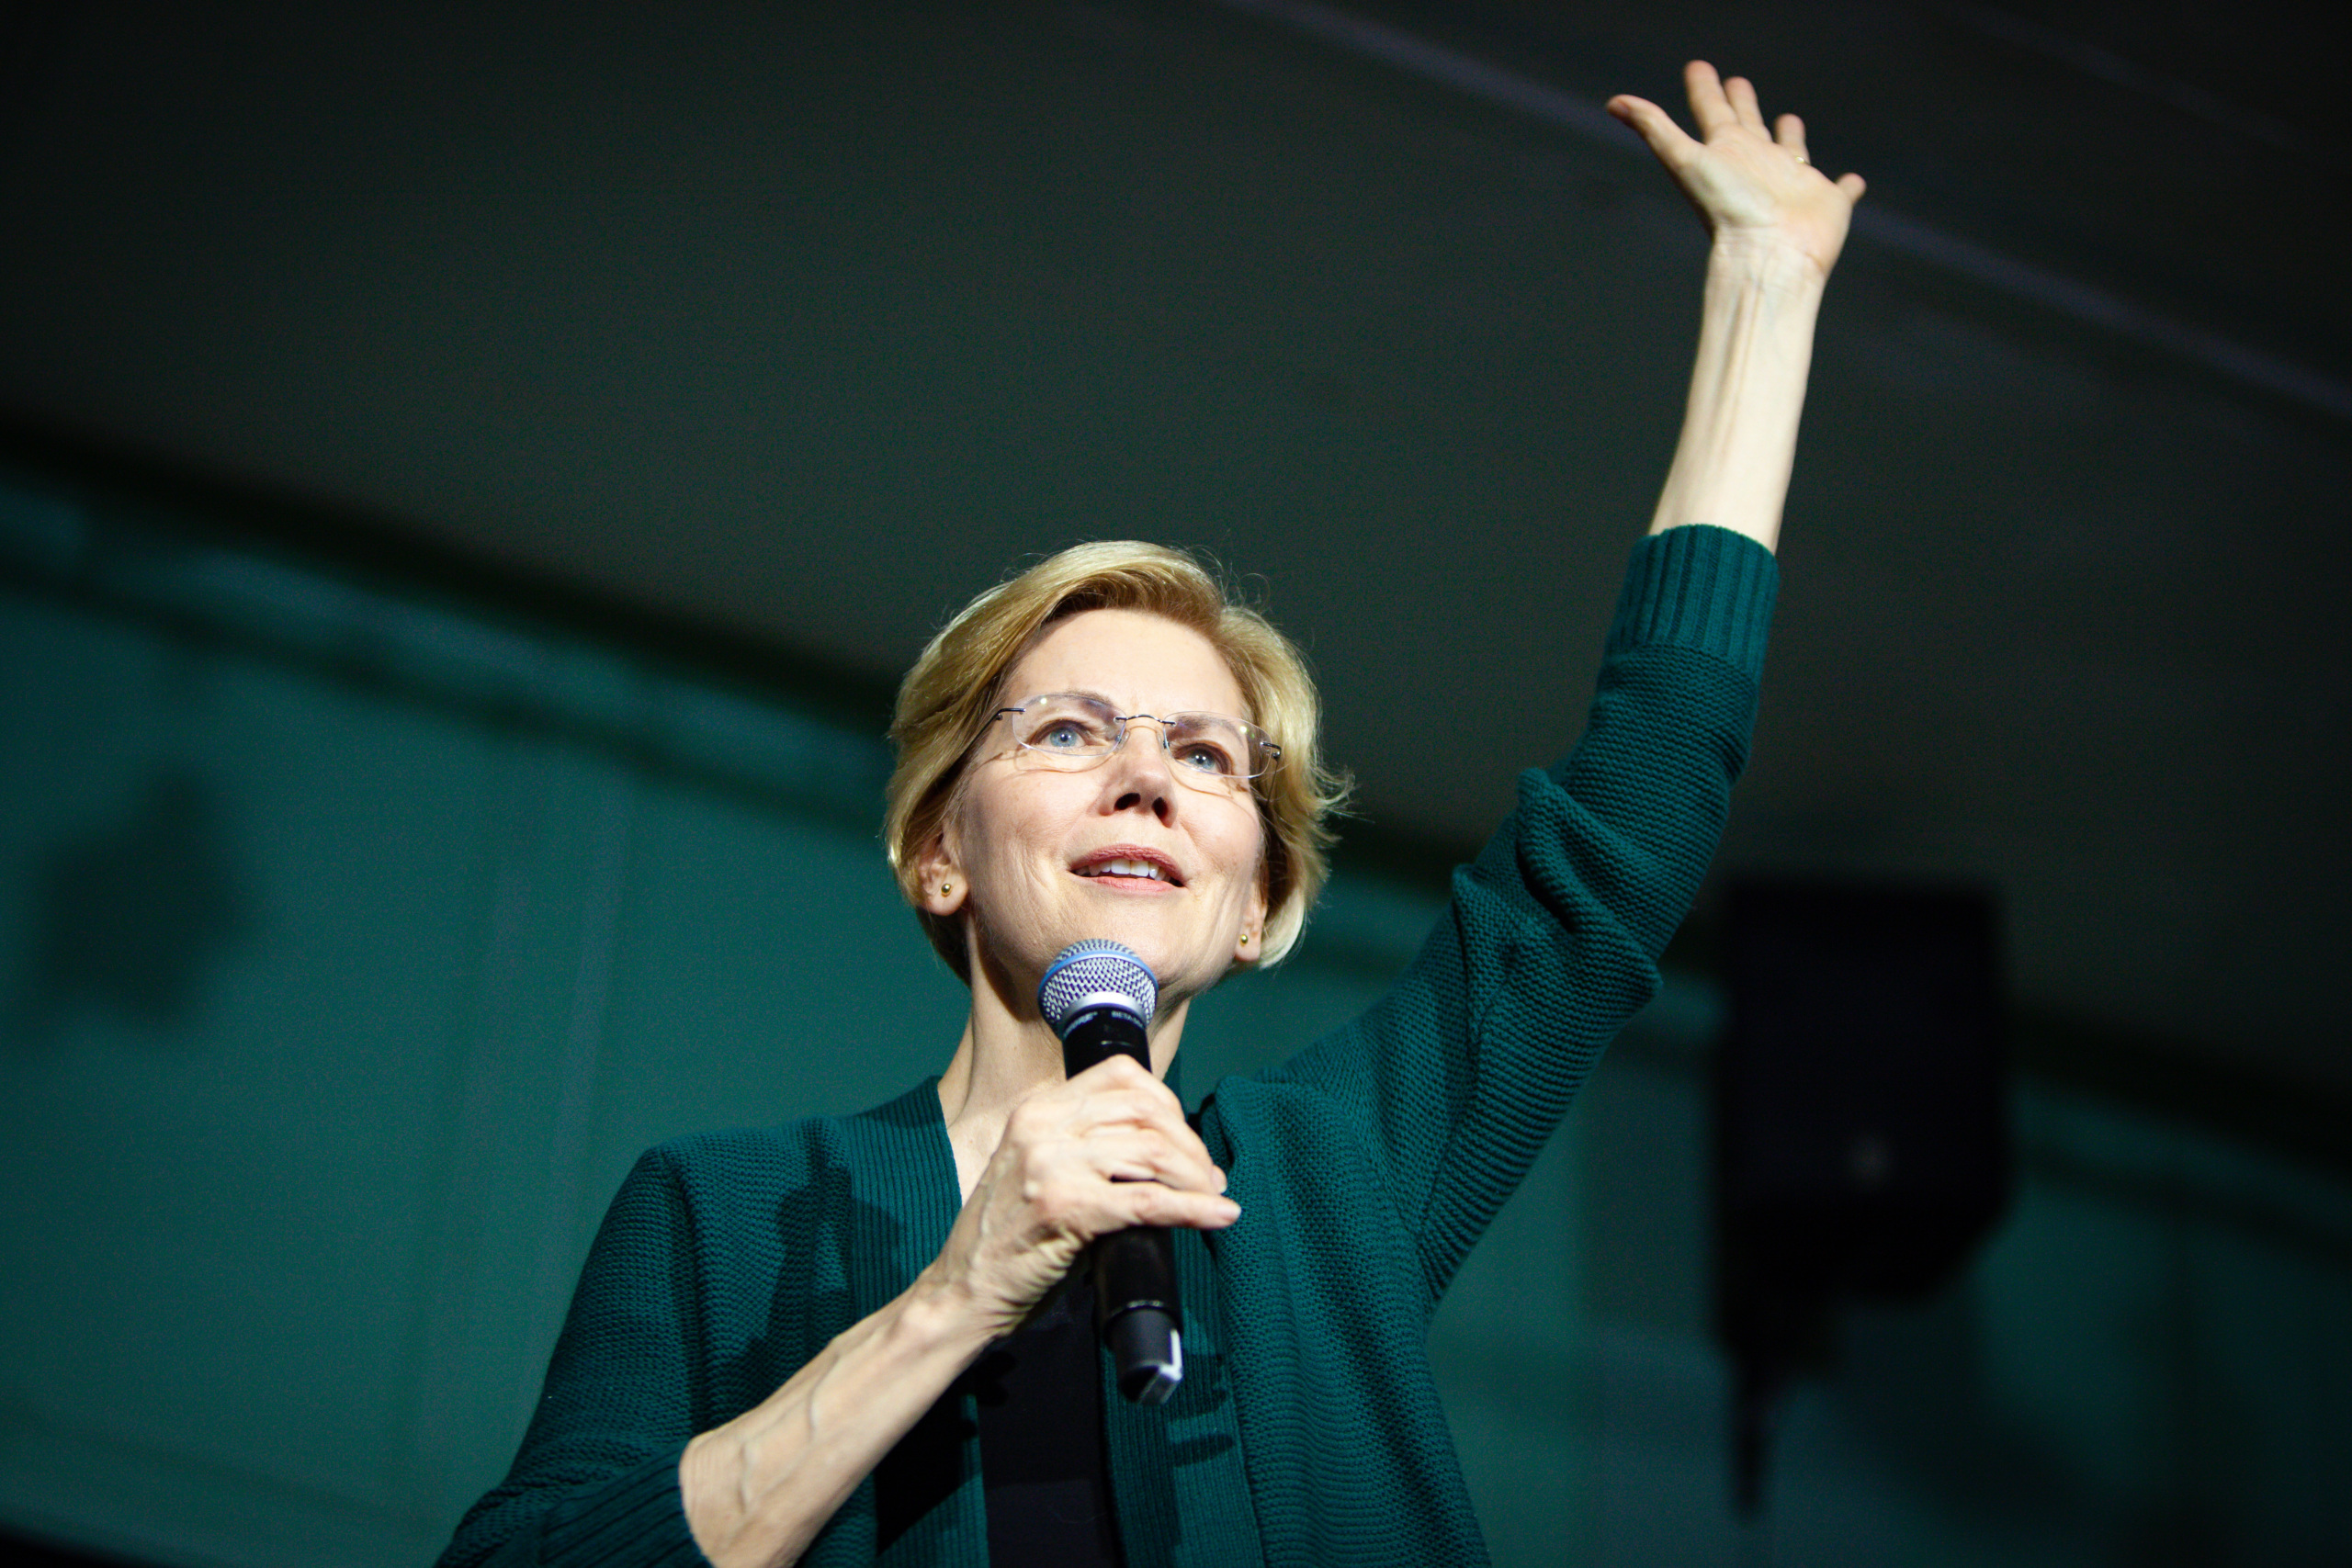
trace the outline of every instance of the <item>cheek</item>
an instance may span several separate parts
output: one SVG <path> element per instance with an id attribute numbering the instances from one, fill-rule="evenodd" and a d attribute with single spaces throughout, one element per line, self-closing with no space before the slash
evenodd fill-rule
<path id="1" fill-rule="evenodd" d="M 1254 868 L 1251 879 L 1251 894 L 1262 911 L 1270 911 L 1272 908 L 1272 859 L 1276 852 L 1277 840 L 1270 825 L 1261 816 L 1256 822 L 1257 830 L 1254 840 Z"/>
<path id="2" fill-rule="evenodd" d="M 1227 863 L 1237 889 L 1243 899 L 1264 895 L 1269 874 L 1266 851 L 1270 840 L 1261 819 L 1237 830 Z"/>
<path id="3" fill-rule="evenodd" d="M 1049 880 L 1048 872 L 1057 863 L 1058 849 L 1067 834 L 1069 811 L 1047 789 L 1012 787 L 994 790 L 984 799 L 973 799 L 960 824 L 968 864 L 987 873 L 986 880 L 999 895 L 1016 889 L 1034 887 Z"/>

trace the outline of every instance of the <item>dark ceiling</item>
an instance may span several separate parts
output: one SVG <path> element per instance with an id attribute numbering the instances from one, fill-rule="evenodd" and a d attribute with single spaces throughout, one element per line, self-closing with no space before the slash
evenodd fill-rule
<path id="1" fill-rule="evenodd" d="M 2352 840 L 2343 824 L 2352 472 L 2352 162 L 2319 42 L 2259 7 L 1780 4 L 1347 6 L 1175 0 L 965 6 L 130 5 L 91 0 L 7 12 L 0 123 L 0 402 L 13 426 L 379 518 L 453 554 L 712 626 L 857 682 L 891 679 L 944 612 L 1025 555 L 1088 536 L 1139 535 L 1204 547 L 1250 574 L 1316 659 L 1370 818 L 1392 835 L 1468 845 L 1574 728 L 1624 550 L 1645 519 L 1678 413 L 1703 243 L 1660 175 L 1596 109 L 1617 88 L 1671 101 L 1680 61 L 1704 53 L 1807 117 L 1819 160 L 1871 177 L 1867 216 L 1831 292 L 1791 515 L 1767 708 L 1725 863 L 1983 880 L 2004 894 L 2017 988 L 2030 1006 L 2294 1082 L 2352 1091 L 2340 997 Z"/>

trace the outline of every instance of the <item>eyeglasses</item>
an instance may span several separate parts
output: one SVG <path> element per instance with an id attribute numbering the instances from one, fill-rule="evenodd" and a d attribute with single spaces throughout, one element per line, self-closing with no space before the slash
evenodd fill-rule
<path id="1" fill-rule="evenodd" d="M 1157 726 L 1175 778 L 1195 789 L 1223 793 L 1236 792 L 1274 766 L 1282 750 L 1255 725 L 1214 713 L 1187 712 L 1164 716 L 1115 714 L 1101 698 L 1066 692 L 1035 697 L 1017 705 L 1000 708 L 991 716 L 991 731 L 1001 731 L 1006 747 L 1023 760 L 1066 771 L 1084 771 L 1100 765 L 1124 744 L 1134 720 L 1147 720 Z"/>

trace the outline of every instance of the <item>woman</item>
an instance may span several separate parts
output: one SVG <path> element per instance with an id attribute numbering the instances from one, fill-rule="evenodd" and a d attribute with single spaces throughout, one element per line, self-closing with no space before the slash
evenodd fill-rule
<path id="1" fill-rule="evenodd" d="M 943 1077 L 870 1113 L 669 1144 L 639 1161 L 598 1237 L 514 1472 L 469 1515 L 445 1561 L 770 1565 L 806 1561 L 1439 1563 L 1484 1558 L 1422 1351 L 1429 1314 L 1461 1260 L 1542 1146 L 1601 1046 L 1657 987 L 1656 960 L 1704 873 L 1746 748 L 1815 313 L 1862 183 L 1814 172 L 1793 116 L 1768 129 L 1749 85 L 1694 62 L 1685 75 L 1701 141 L 1645 100 L 1612 99 L 1695 203 L 1713 232 L 1700 347 L 1680 446 L 1618 612 L 1587 733 L 1566 762 L 1521 779 L 1519 808 L 1471 868 L 1420 955 L 1377 1007 L 1268 1074 L 1221 1083 L 1191 1125 L 1162 1082 L 1193 999 L 1236 966 L 1275 959 L 1295 941 L 1323 875 L 1324 819 L 1340 794 L 1316 761 L 1314 695 L 1286 643 L 1170 551 L 1085 546 L 984 595 L 932 644 L 901 691 L 888 833 L 892 861 L 935 946 L 972 987 L 970 1019 Z M 1108 1401 L 1070 1267 L 1091 1237 L 1136 1224 L 1175 1228 L 1188 1373 L 1166 1406 Z M 1147 960 L 1161 986 L 1148 1071 L 1121 1057 L 1069 1079 L 1033 999 L 1046 962 L 1074 939 L 1117 939 Z"/>

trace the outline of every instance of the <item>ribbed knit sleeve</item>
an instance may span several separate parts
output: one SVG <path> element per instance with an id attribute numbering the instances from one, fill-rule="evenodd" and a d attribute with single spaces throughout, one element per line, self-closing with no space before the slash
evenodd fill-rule
<path id="1" fill-rule="evenodd" d="M 677 1479 L 679 1458 L 697 1427 L 695 1392 L 703 1381 L 690 1342 L 696 1322 L 690 1217 L 665 1150 L 641 1156 L 609 1211 L 592 1249 L 549 1367 L 541 1401 L 508 1477 L 470 1509 L 441 1560 L 442 1568 L 530 1564 L 557 1568 L 707 1568 L 685 1520 Z"/>
<path id="2" fill-rule="evenodd" d="M 1604 645 L 1604 656 L 1612 659 L 1648 648 L 1679 647 L 1722 659 L 1754 683 L 1760 679 L 1770 620 L 1777 592 L 1777 566 L 1771 553 L 1741 536 L 1709 525 L 1693 525 L 1646 537 L 1636 548 Z"/>
<path id="3" fill-rule="evenodd" d="M 685 1520 L 675 1472 L 686 1442 L 765 1400 L 836 1336 L 904 1291 L 944 1244 L 958 1208 L 958 1188 L 933 1079 L 866 1113 L 681 1137 L 645 1154 L 622 1185 L 592 1247 L 547 1373 L 543 1394 L 507 1477 L 467 1514 L 441 1562 L 586 1568 L 663 1568 L 704 1562 Z M 986 1559 L 981 1486 L 965 1394 L 947 1398 L 912 1429 L 828 1520 L 800 1559 L 803 1568 L 837 1568 L 876 1562 L 967 1568 Z"/>
<path id="4" fill-rule="evenodd" d="M 1204 1238 L 1218 1265 L 1230 1376 L 1267 1568 L 1482 1563 L 1487 1559 L 1425 1356 L 1430 1314 L 1468 1250 L 1523 1177 L 1610 1038 L 1658 988 L 1657 958 L 1702 881 L 1745 760 L 1776 571 L 1769 553 L 1738 535 L 1699 525 L 1647 539 L 1635 550 L 1583 739 L 1562 764 L 1521 777 L 1518 808 L 1472 864 L 1454 874 L 1452 899 L 1414 961 L 1377 1005 L 1268 1074 L 1221 1081 L 1203 1106 L 1201 1131 L 1243 1212 L 1238 1224 Z"/>
<path id="5" fill-rule="evenodd" d="M 1726 817 L 1731 788 L 1745 765 L 1777 571 L 1770 553 L 1736 533 L 1699 525 L 1648 537 L 1636 548 L 1608 638 L 1597 691 L 1581 740 L 1560 765 L 1521 775 L 1517 810 L 1474 863 L 1455 872 L 1451 906 L 1404 976 L 1376 1007 L 1267 1077 L 1321 1092 L 1363 1141 L 1396 1219 L 1417 1250 L 1429 1307 L 1552 1133 L 1607 1042 L 1658 989 L 1657 958 L 1698 890 Z"/>

